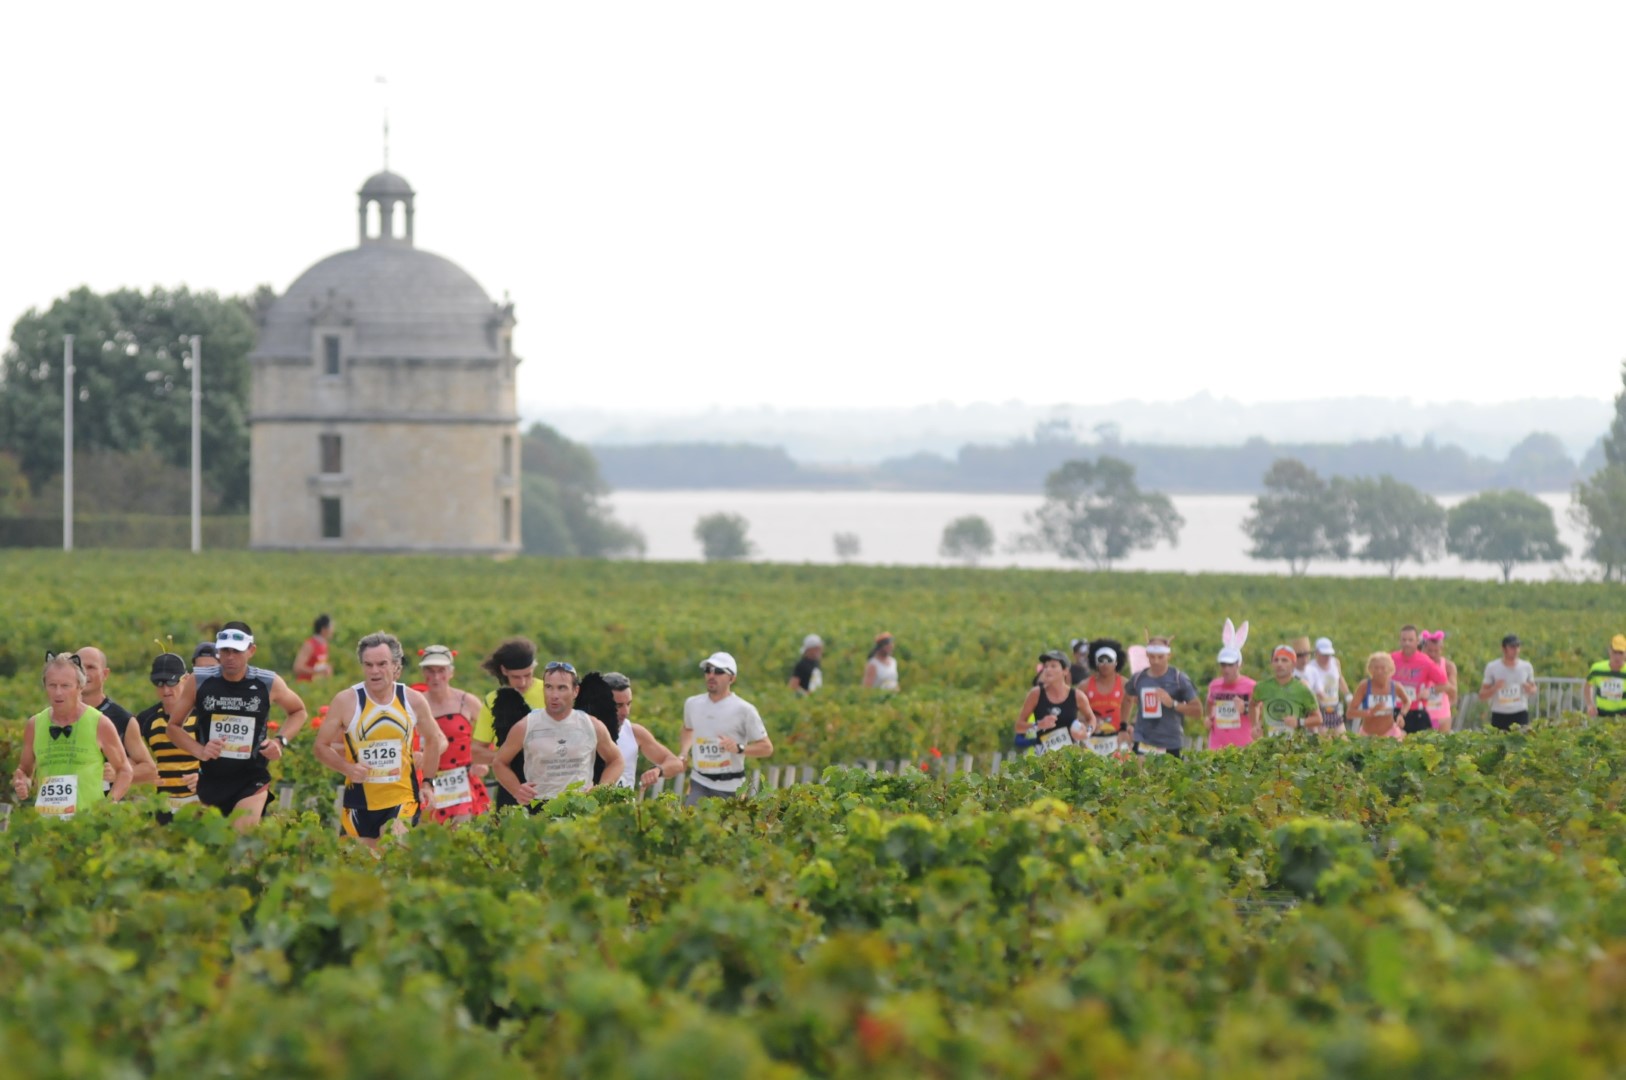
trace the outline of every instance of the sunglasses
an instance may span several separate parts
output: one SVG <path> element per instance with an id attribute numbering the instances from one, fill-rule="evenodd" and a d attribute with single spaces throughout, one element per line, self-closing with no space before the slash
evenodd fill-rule
<path id="1" fill-rule="evenodd" d="M 702 668 L 703 674 L 711 675 L 712 674 L 734 674 L 727 669 L 722 667 L 707 665 Z"/>
<path id="2" fill-rule="evenodd" d="M 544 668 L 544 674 L 562 670 L 573 675 L 576 674 L 576 670 L 570 663 L 561 661 L 553 661 L 546 664 Z"/>
<path id="3" fill-rule="evenodd" d="M 152 684 L 157 687 L 172 687 L 178 685 L 182 678 L 177 676 L 175 677 L 154 678 L 150 680 Z"/>

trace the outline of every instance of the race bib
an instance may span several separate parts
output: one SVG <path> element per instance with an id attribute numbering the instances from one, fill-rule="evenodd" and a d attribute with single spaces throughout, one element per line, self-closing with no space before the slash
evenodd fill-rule
<path id="1" fill-rule="evenodd" d="M 473 802 L 472 790 L 468 765 L 438 773 L 430 782 L 434 807 L 443 810 Z"/>
<path id="2" fill-rule="evenodd" d="M 399 782 L 403 774 L 403 749 L 402 740 L 391 739 L 364 742 L 359 745 L 359 762 L 369 769 L 364 783 L 378 784 Z"/>
<path id="3" fill-rule="evenodd" d="M 1499 685 L 1497 696 L 1499 701 L 1505 704 L 1521 703 L 1524 698 L 1523 687 L 1514 683 L 1504 682 Z"/>
<path id="4" fill-rule="evenodd" d="M 1163 710 L 1162 702 L 1157 688 L 1143 689 L 1140 695 L 1140 708 L 1142 719 L 1156 719 L 1161 718 Z"/>
<path id="5" fill-rule="evenodd" d="M 1166 748 L 1143 743 L 1139 745 L 1139 753 L 1144 755 L 1153 756 L 1166 755 L 1168 751 Z"/>
<path id="6" fill-rule="evenodd" d="M 1612 700 L 1620 700 L 1626 693 L 1626 679 L 1616 678 L 1600 680 L 1599 687 L 1599 692 L 1602 697 Z"/>
<path id="7" fill-rule="evenodd" d="M 726 771 L 731 763 L 731 756 L 716 739 L 697 739 L 694 745 L 695 761 L 698 768 L 703 771 Z"/>
<path id="8" fill-rule="evenodd" d="M 1091 752 L 1100 756 L 1107 757 L 1114 756 L 1118 750 L 1118 740 L 1113 734 L 1106 736 L 1095 736 L 1090 739 L 1088 745 Z"/>
<path id="9" fill-rule="evenodd" d="M 1043 752 L 1050 753 L 1072 746 L 1072 739 L 1068 730 L 1057 728 L 1042 734 L 1040 741 Z"/>
<path id="10" fill-rule="evenodd" d="M 1447 698 L 1444 688 L 1437 685 L 1429 687 L 1428 694 L 1428 700 L 1431 708 L 1439 708 L 1445 706 Z"/>
<path id="11" fill-rule="evenodd" d="M 1370 699 L 1370 709 L 1381 709 L 1392 710 L 1396 704 L 1396 699 L 1394 695 L 1373 695 Z"/>
<path id="12" fill-rule="evenodd" d="M 212 719 L 211 732 L 211 739 L 219 739 L 225 743 L 220 756 L 225 759 L 246 760 L 252 756 L 254 746 L 255 722 L 252 717 L 229 715 L 217 715 Z"/>
<path id="13" fill-rule="evenodd" d="M 46 777 L 40 785 L 35 804 L 36 811 L 42 815 L 63 820 L 71 819 L 76 812 L 78 779 L 76 773 L 56 776 Z"/>
<path id="14" fill-rule="evenodd" d="M 1214 703 L 1214 716 L 1216 727 L 1222 729 L 1235 729 L 1240 727 L 1241 721 L 1241 702 L 1237 699 L 1224 699 Z"/>

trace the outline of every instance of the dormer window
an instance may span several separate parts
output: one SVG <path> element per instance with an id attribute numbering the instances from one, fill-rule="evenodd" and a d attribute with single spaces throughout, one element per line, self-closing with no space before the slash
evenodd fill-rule
<path id="1" fill-rule="evenodd" d="M 323 335 L 322 341 L 323 363 L 323 373 L 328 376 L 337 376 L 341 374 L 341 338 L 337 335 Z"/>

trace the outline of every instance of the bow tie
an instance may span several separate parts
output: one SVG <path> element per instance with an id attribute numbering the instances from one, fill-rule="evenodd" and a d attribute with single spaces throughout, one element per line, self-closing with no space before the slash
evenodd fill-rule
<path id="1" fill-rule="evenodd" d="M 63 737 L 71 736 L 73 729 L 72 724 L 59 726 L 54 724 L 49 726 L 50 739 L 54 740 Z"/>

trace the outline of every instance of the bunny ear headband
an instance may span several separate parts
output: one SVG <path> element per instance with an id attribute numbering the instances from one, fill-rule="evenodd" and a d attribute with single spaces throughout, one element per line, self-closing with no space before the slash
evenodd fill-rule
<path id="1" fill-rule="evenodd" d="M 1245 619 L 1240 628 L 1235 627 L 1228 617 L 1223 628 L 1222 640 L 1223 646 L 1217 657 L 1218 661 L 1223 664 L 1241 664 L 1241 651 L 1248 637 L 1249 625 Z"/>
<path id="2" fill-rule="evenodd" d="M 1148 655 L 1168 655 L 1171 651 L 1173 635 L 1153 635 L 1148 631 L 1144 631 L 1147 642 L 1144 652 Z"/>
<path id="3" fill-rule="evenodd" d="M 1434 642 L 1440 642 L 1444 640 L 1446 635 L 1443 630 L 1429 631 L 1426 630 L 1421 632 L 1420 636 L 1422 640 Z"/>

